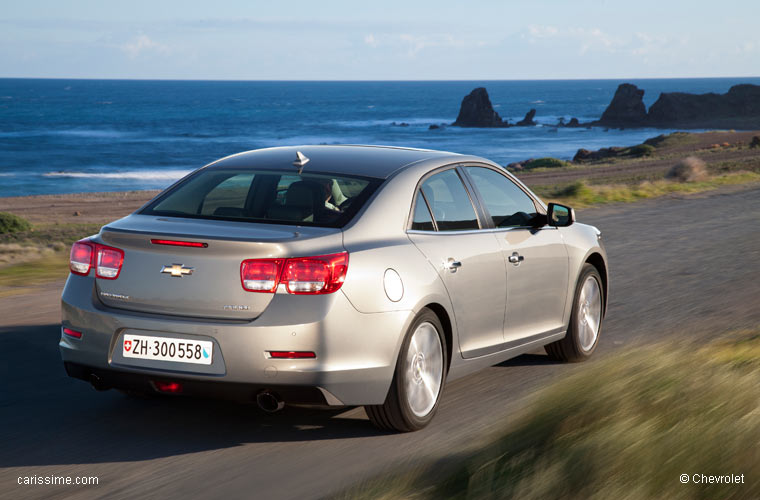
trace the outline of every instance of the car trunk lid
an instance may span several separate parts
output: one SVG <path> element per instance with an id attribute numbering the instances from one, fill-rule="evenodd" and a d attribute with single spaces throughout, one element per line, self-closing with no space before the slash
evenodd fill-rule
<path id="1" fill-rule="evenodd" d="M 246 259 L 290 257 L 317 255 L 343 251 L 340 229 L 154 216 L 134 214 L 104 227 L 98 237 L 99 242 L 124 250 L 124 262 L 118 278 L 114 280 L 96 279 L 99 299 L 107 306 L 135 311 L 191 317 L 246 320 L 252 320 L 262 313 L 273 298 L 273 293 L 248 292 L 242 288 L 240 273 L 241 262 Z M 178 246 L 168 242 L 185 242 L 202 246 Z"/>

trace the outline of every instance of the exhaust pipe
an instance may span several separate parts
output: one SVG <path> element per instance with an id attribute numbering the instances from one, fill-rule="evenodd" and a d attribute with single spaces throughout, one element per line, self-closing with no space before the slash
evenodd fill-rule
<path id="1" fill-rule="evenodd" d="M 256 399 L 257 404 L 262 411 L 269 413 L 274 413 L 281 410 L 284 406 L 284 401 L 275 393 L 266 390 L 257 394 Z"/>
<path id="2" fill-rule="evenodd" d="M 93 373 L 91 373 L 89 377 L 89 381 L 94 389 L 98 391 L 105 391 L 111 389 L 100 377 Z"/>

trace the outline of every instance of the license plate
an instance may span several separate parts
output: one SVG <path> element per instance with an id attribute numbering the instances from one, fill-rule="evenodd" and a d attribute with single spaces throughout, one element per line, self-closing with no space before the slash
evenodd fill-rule
<path id="1" fill-rule="evenodd" d="M 134 358 L 211 365 L 213 357 L 213 342 L 205 341 L 125 334 L 122 343 L 122 353 L 125 358 Z"/>

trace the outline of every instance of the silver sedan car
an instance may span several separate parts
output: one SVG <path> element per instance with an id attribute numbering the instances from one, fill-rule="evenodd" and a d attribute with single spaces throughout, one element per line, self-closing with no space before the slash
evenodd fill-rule
<path id="1" fill-rule="evenodd" d="M 71 272 L 63 292 L 60 350 L 68 375 L 88 381 L 98 390 L 114 388 L 131 393 L 206 395 L 256 402 L 266 411 L 277 411 L 286 403 L 336 406 L 364 405 L 370 420 L 379 427 L 399 431 L 418 430 L 428 424 L 436 412 L 445 382 L 543 346 L 554 360 L 581 361 L 591 356 L 597 345 L 607 304 L 608 278 L 606 254 L 597 229 L 577 222 L 572 208 L 557 204 L 547 205 L 499 165 L 482 158 L 435 151 L 375 146 L 305 146 L 256 150 L 223 158 L 188 175 L 131 215 L 104 226 L 98 234 L 73 244 L 70 261 Z"/>

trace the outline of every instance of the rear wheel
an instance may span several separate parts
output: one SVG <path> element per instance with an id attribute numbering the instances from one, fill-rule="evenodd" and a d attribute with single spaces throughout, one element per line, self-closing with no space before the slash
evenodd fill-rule
<path id="1" fill-rule="evenodd" d="M 550 357 L 559 361 L 579 362 L 588 359 L 597 347 L 602 325 L 604 301 L 601 276 L 596 268 L 587 262 L 583 267 L 575 291 L 574 301 L 568 330 L 565 338 L 545 346 L 545 350 Z"/>
<path id="2" fill-rule="evenodd" d="M 406 432 L 422 429 L 431 421 L 437 409 L 441 393 L 444 385 L 446 368 L 446 344 L 442 326 L 437 316 L 430 309 L 424 309 L 417 316 L 407 332 L 399 354 L 394 377 L 385 402 L 381 405 L 365 405 L 366 413 L 373 424 L 382 429 Z"/>

